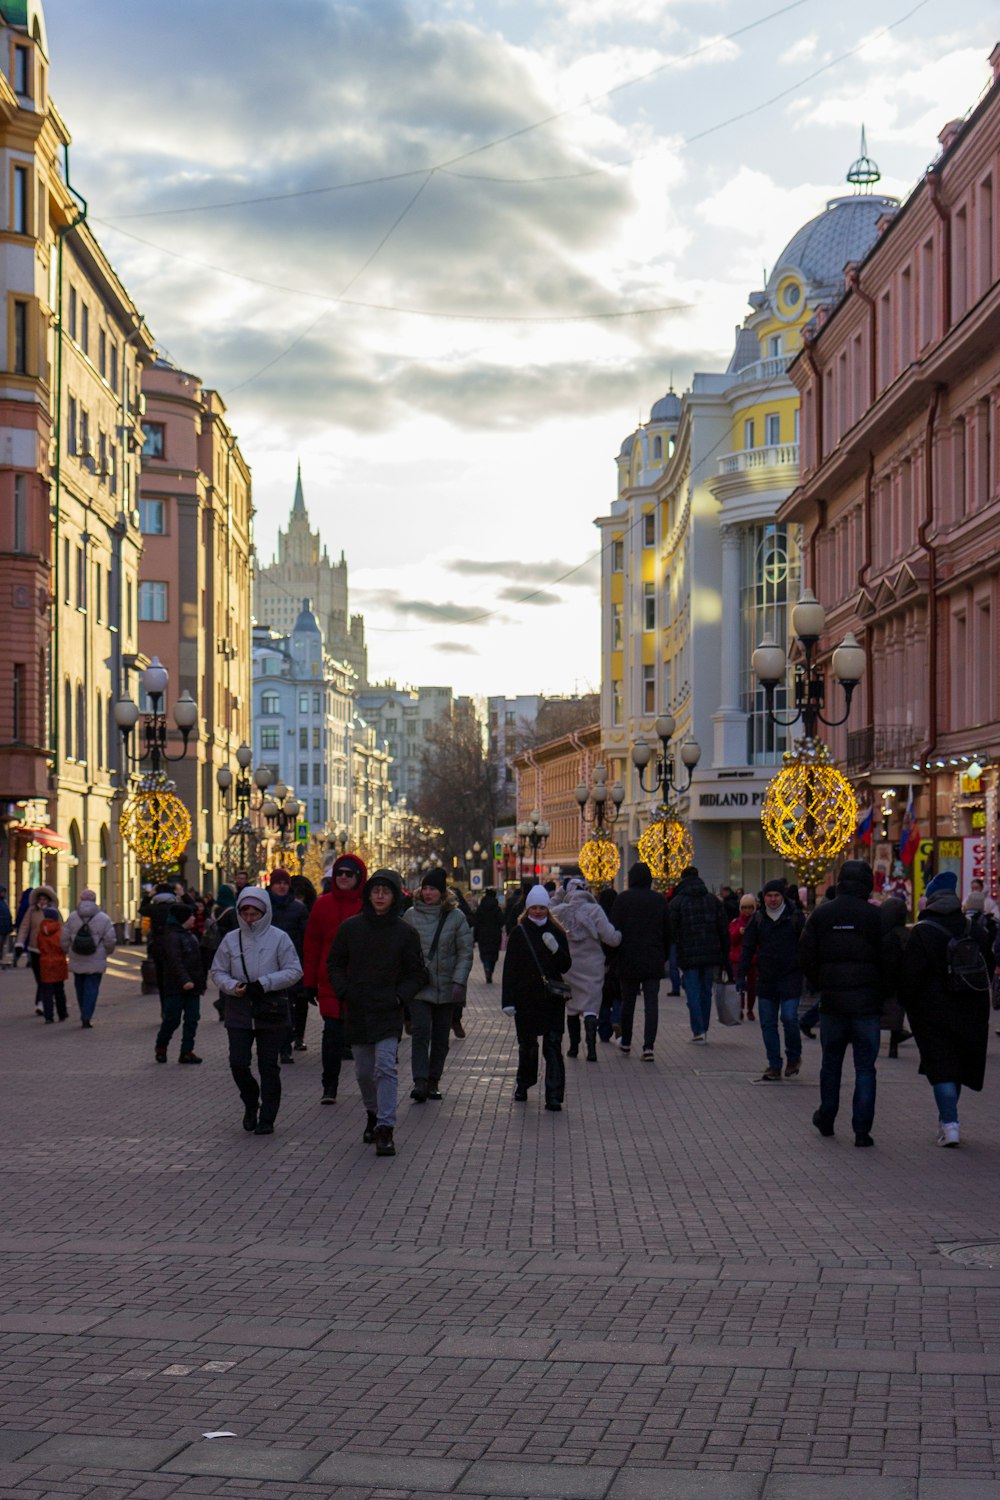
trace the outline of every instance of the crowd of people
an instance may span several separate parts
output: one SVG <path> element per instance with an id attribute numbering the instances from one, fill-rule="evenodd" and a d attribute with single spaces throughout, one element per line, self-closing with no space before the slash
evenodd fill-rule
<path id="1" fill-rule="evenodd" d="M 916 922 L 908 926 L 906 902 L 890 895 L 879 901 L 868 864 L 851 860 L 808 916 L 797 886 L 777 878 L 759 892 L 710 891 L 694 865 L 663 895 L 643 862 L 631 866 L 625 891 L 592 892 L 581 877 L 524 885 L 501 905 L 494 890 L 485 891 L 474 912 L 438 866 L 427 870 L 411 894 L 393 870 L 368 871 L 359 856 L 345 853 L 332 865 L 319 894 L 306 878 L 275 868 L 264 887 L 242 870 L 213 897 L 165 882 L 148 892 L 141 908 L 161 1014 L 153 1050 L 156 1064 L 167 1064 L 172 1040 L 180 1030 L 179 1064 L 196 1065 L 202 997 L 211 983 L 247 1132 L 273 1134 L 281 1099 L 281 1072 L 305 1049 L 309 1010 L 316 1005 L 322 1022 L 320 1105 L 336 1104 L 343 1062 L 351 1060 L 366 1118 L 363 1139 L 381 1156 L 395 1155 L 399 1041 L 409 1033 L 413 1104 L 438 1101 L 452 1037 L 465 1036 L 462 1017 L 476 947 L 489 986 L 504 948 L 500 1006 L 513 1021 L 518 1057 L 513 1101 L 525 1103 L 543 1068 L 544 1108 L 559 1112 L 565 1104 L 567 1058 L 598 1062 L 600 1041 L 627 1057 L 632 1050 L 636 1004 L 643 995 L 641 1059 L 655 1061 L 661 985 L 685 996 L 691 1044 L 708 1046 L 714 1008 L 724 1023 L 758 1022 L 766 1061 L 760 1082 L 775 1085 L 802 1072 L 803 1039 L 821 1038 L 820 1099 L 812 1122 L 823 1137 L 834 1135 L 846 1049 L 852 1049 L 855 1078 L 851 1117 L 855 1146 L 872 1146 L 880 1033 L 888 1032 L 890 1058 L 912 1039 L 936 1103 L 939 1145 L 959 1145 L 958 1106 L 962 1088 L 982 1089 L 1000 939 L 999 911 L 979 881 L 960 902 L 956 876 L 943 871 L 929 883 Z M 15 937 L 14 962 L 26 953 L 36 981 L 36 1009 L 47 1025 L 68 1019 L 66 981 L 73 976 L 81 1027 L 92 1030 L 102 977 L 116 942 L 115 927 L 88 890 L 63 923 L 52 887 L 43 885 L 23 895 L 15 916 L 0 891 L 0 925 Z"/>

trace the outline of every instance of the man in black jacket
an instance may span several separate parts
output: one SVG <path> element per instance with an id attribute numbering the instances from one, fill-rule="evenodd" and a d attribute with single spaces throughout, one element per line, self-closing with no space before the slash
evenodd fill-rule
<path id="1" fill-rule="evenodd" d="M 802 989 L 802 973 L 799 946 L 804 921 L 800 910 L 786 899 L 786 885 L 782 879 L 772 879 L 763 886 L 763 910 L 758 910 L 750 920 L 744 935 L 736 983 L 741 993 L 745 990 L 747 975 L 756 956 L 757 963 L 756 989 L 758 1012 L 768 1064 L 761 1081 L 776 1082 L 782 1079 L 782 1055 L 778 1028 L 780 1019 L 785 1039 L 785 1078 L 792 1077 L 800 1073 L 802 1044 L 798 1018 L 798 1010 Z"/>
<path id="2" fill-rule="evenodd" d="M 816 907 L 806 923 L 800 943 L 803 970 L 811 987 L 819 992 L 822 1057 L 820 1080 L 820 1105 L 812 1120 L 822 1136 L 832 1137 L 838 1109 L 843 1061 L 848 1044 L 852 1045 L 855 1073 L 852 1119 L 856 1147 L 873 1146 L 872 1131 L 876 1095 L 876 1061 L 880 1040 L 880 1017 L 883 1003 L 882 934 L 879 910 L 868 901 L 873 888 L 873 872 L 863 860 L 847 861 L 841 869 L 835 897 Z"/>
<path id="3" fill-rule="evenodd" d="M 291 877 L 288 871 L 279 867 L 272 871 L 268 886 L 268 893 L 271 900 L 272 926 L 288 935 L 293 943 L 300 965 L 303 960 L 304 937 L 309 914 L 305 904 L 291 894 Z M 280 1051 L 279 1060 L 282 1065 L 294 1063 L 293 1049 L 301 1051 L 307 1050 L 304 1037 L 308 1013 L 308 1000 L 300 982 L 289 994 L 290 1025 Z"/>
<path id="4" fill-rule="evenodd" d="M 377 869 L 364 886 L 362 912 L 345 920 L 338 929 L 328 953 L 327 968 L 333 990 L 346 1004 L 345 1036 L 352 1048 L 358 1084 L 368 1115 L 363 1141 L 375 1144 L 379 1156 L 395 1156 L 393 1132 L 396 1121 L 397 1085 L 397 1047 L 403 1028 L 403 1005 L 411 1002 L 427 981 L 419 935 L 402 920 L 403 883 L 395 870 Z"/>
<path id="5" fill-rule="evenodd" d="M 728 924 L 723 904 L 707 888 L 694 865 L 685 868 L 669 906 L 671 934 L 676 945 L 683 986 L 687 1000 L 693 1043 L 706 1044 L 711 1017 L 712 993 L 716 970 L 729 964 Z"/>
<path id="6" fill-rule="evenodd" d="M 609 919 L 622 936 L 617 963 L 622 1003 L 620 1049 L 625 1054 L 630 1053 L 637 993 L 641 985 L 644 1005 L 643 1059 L 653 1061 L 658 1022 L 659 988 L 670 947 L 670 929 L 667 903 L 662 895 L 652 889 L 652 874 L 647 864 L 638 861 L 628 872 L 628 889 L 616 897 Z"/>

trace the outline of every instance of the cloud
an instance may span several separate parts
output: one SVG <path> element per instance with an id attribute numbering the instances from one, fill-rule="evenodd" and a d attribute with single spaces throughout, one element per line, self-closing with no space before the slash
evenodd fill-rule
<path id="1" fill-rule="evenodd" d="M 460 655 L 478 656 L 480 653 L 472 646 L 461 642 L 446 641 L 435 643 L 432 649 L 439 652 Z"/>
<path id="2" fill-rule="evenodd" d="M 592 588 L 600 581 L 600 558 L 591 558 L 578 565 L 562 561 L 534 562 L 516 560 L 456 558 L 445 560 L 443 565 L 447 570 L 465 576 L 491 578 L 498 581 L 504 577 L 521 580 L 521 593 L 527 585 L 557 583 L 572 586 Z"/>
<path id="3" fill-rule="evenodd" d="M 777 59 L 779 63 L 789 65 L 810 61 L 816 56 L 818 48 L 818 36 L 813 33 L 799 37 L 782 52 Z"/>
<path id="4" fill-rule="evenodd" d="M 419 599 L 408 599 L 390 590 L 373 590 L 355 589 L 352 594 L 352 601 L 374 610 L 387 611 L 397 615 L 405 615 L 424 622 L 452 624 L 459 623 L 470 626 L 486 624 L 489 612 L 480 604 L 463 605 L 450 602 L 437 602 Z M 490 617 L 495 623 L 498 617 L 494 612 Z"/>
<path id="5" fill-rule="evenodd" d="M 511 585 L 498 591 L 497 597 L 505 601 L 536 606 L 550 606 L 562 603 L 561 596 L 551 591 L 540 589 L 526 592 L 523 586 Z"/>

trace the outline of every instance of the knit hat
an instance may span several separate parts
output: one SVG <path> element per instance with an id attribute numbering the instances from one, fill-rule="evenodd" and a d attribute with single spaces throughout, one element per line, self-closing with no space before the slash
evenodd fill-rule
<path id="1" fill-rule="evenodd" d="M 961 912 L 961 904 L 956 894 L 946 890 L 940 889 L 928 902 L 925 910 L 944 916 L 956 914 Z"/>
<path id="2" fill-rule="evenodd" d="M 765 882 L 761 893 L 765 895 L 770 892 L 775 892 L 779 893 L 784 897 L 787 892 L 787 888 L 785 880 L 780 878 L 775 878 Z"/>
<path id="3" fill-rule="evenodd" d="M 437 890 L 443 895 L 447 892 L 447 885 L 445 871 L 440 867 L 434 867 L 424 873 L 420 878 L 420 888 L 426 887 Z"/>
<path id="4" fill-rule="evenodd" d="M 954 871 L 942 871 L 935 875 L 927 885 L 925 893 L 928 902 L 934 896 L 940 893 L 949 893 L 953 895 L 957 893 L 958 876 Z"/>
<path id="5" fill-rule="evenodd" d="M 544 886 L 540 885 L 536 885 L 529 892 L 526 899 L 526 910 L 535 907 L 543 907 L 548 908 L 550 904 L 550 897 Z"/>
<path id="6" fill-rule="evenodd" d="M 281 867 L 272 870 L 269 880 L 269 885 L 273 885 L 276 882 L 291 883 L 291 877 L 288 871 Z"/>
<path id="7" fill-rule="evenodd" d="M 216 901 L 216 905 L 221 909 L 235 909 L 236 902 L 235 893 L 232 886 L 225 883 L 219 885 Z"/>
<path id="8" fill-rule="evenodd" d="M 49 906 L 44 909 L 44 917 L 49 920 L 61 921 L 60 914 L 57 908 Z"/>
<path id="9" fill-rule="evenodd" d="M 971 891 L 965 899 L 964 908 L 967 912 L 983 912 L 985 909 L 985 893 L 982 891 Z"/>

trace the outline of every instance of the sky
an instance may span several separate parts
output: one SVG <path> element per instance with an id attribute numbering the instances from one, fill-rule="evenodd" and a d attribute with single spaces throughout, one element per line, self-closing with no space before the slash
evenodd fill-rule
<path id="1" fill-rule="evenodd" d="M 990 79 L 987 58 L 1000 33 L 994 0 L 551 0 L 170 0 L 45 0 L 53 98 L 73 137 L 70 172 L 96 231 L 166 356 L 220 392 L 253 474 L 257 552 L 265 564 L 289 515 L 299 461 L 309 515 L 332 556 L 347 555 L 352 609 L 365 613 L 371 680 L 451 684 L 459 694 L 574 693 L 600 685 L 597 516 L 611 508 L 620 443 L 671 385 L 682 392 L 695 370 L 724 370 L 748 300 L 793 233 L 841 191 L 864 124 L 885 192 L 905 197 L 936 153 L 940 127 L 972 109 Z"/>

